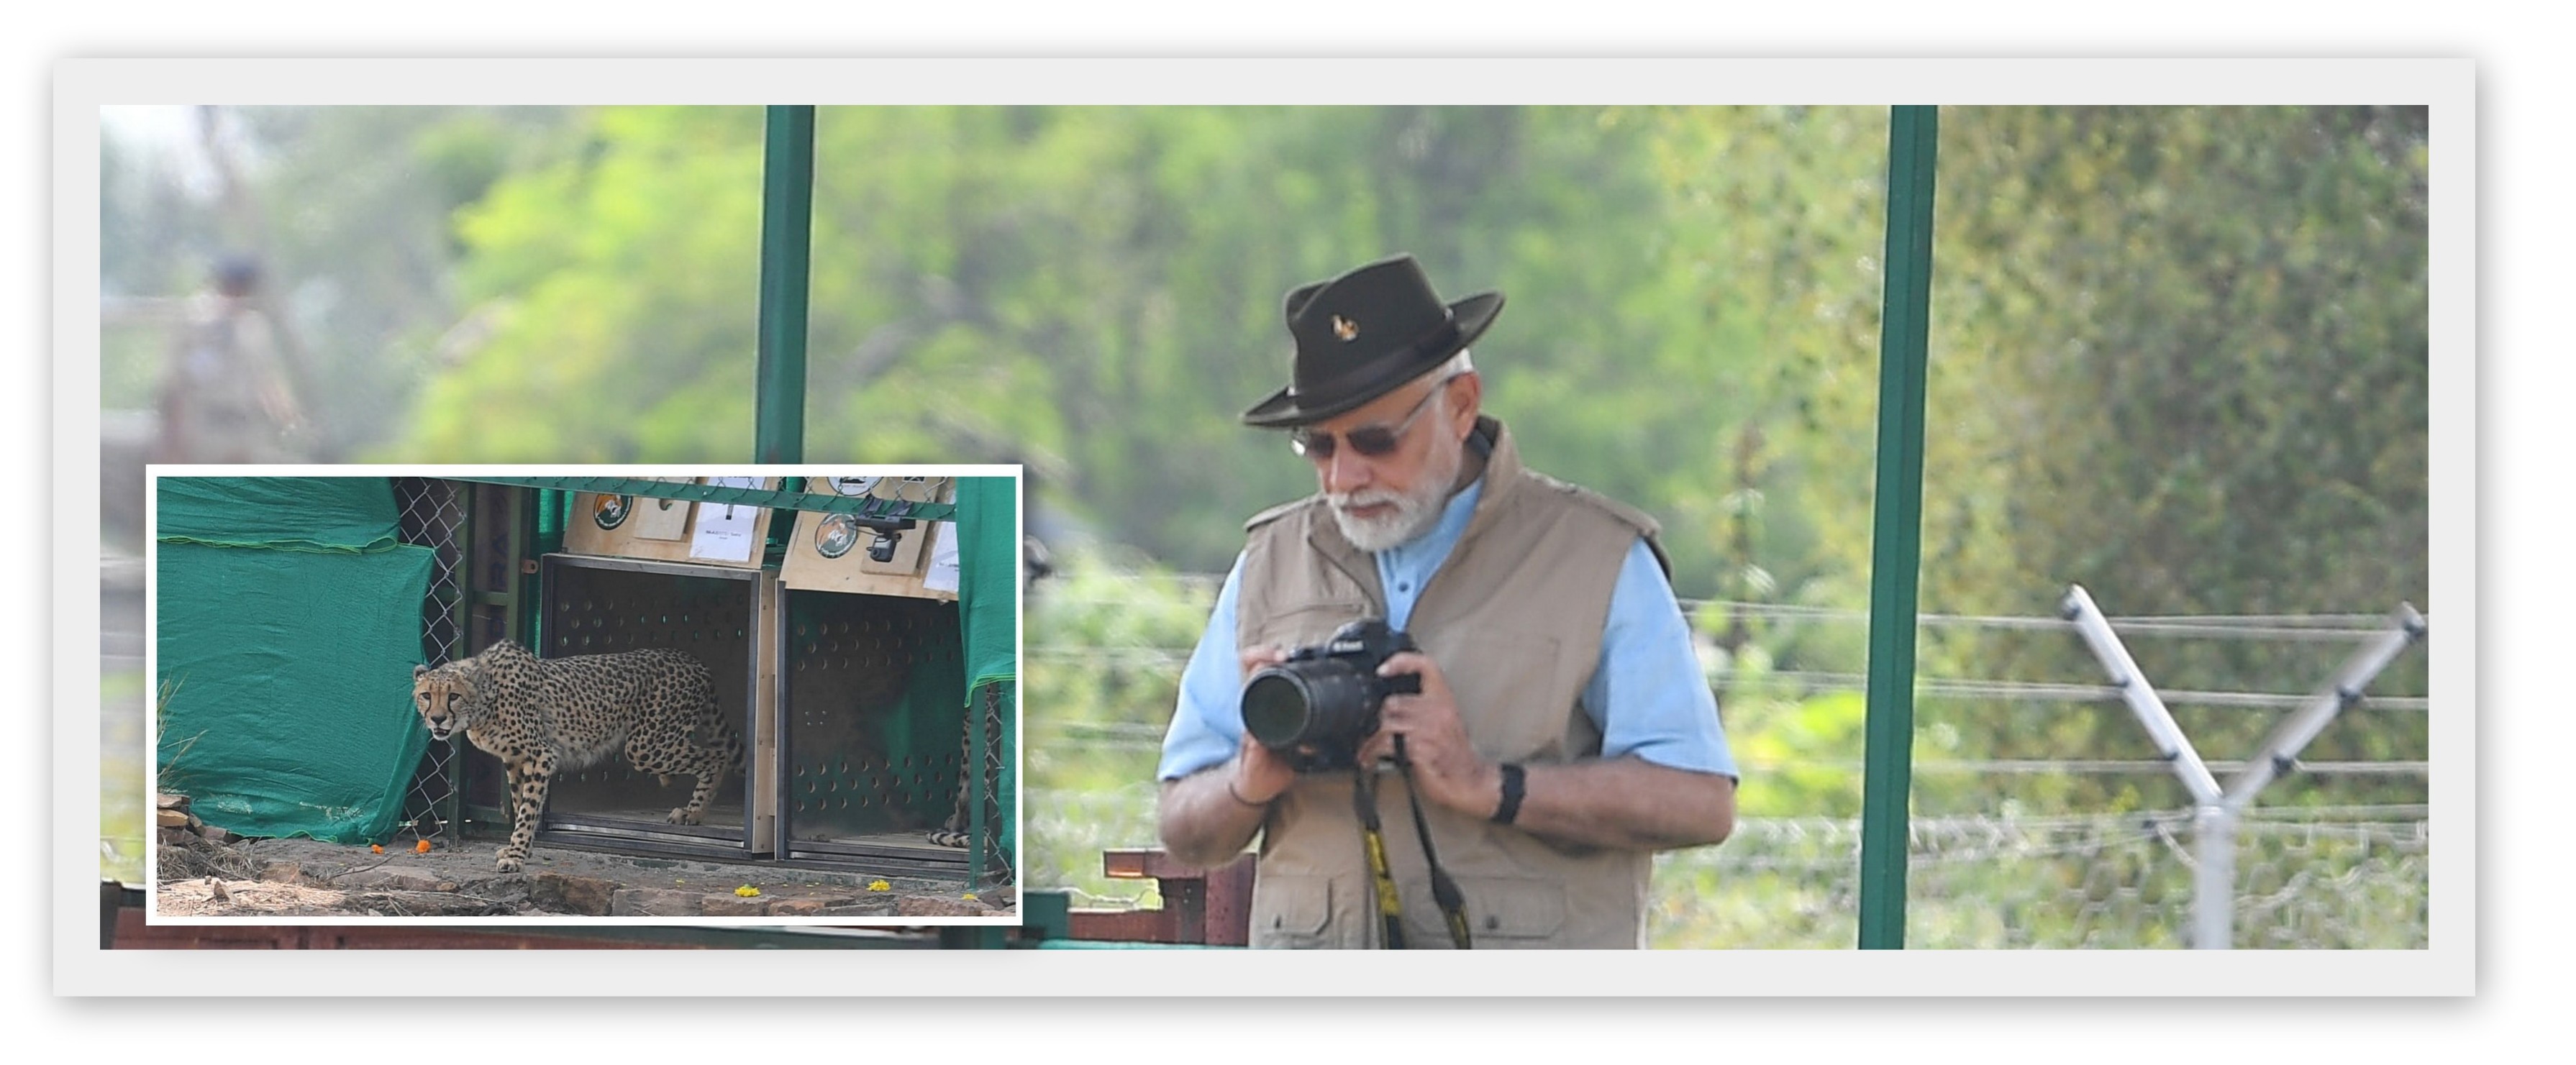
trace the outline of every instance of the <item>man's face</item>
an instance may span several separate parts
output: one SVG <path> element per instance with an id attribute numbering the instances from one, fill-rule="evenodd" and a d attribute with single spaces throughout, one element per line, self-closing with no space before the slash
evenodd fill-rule
<path id="1" fill-rule="evenodd" d="M 1340 529 L 1353 544 L 1372 553 L 1394 547 L 1428 531 L 1436 522 L 1460 472 L 1464 437 L 1473 424 L 1476 381 L 1471 373 L 1445 381 L 1435 377 L 1410 383 L 1345 414 L 1304 428 L 1308 437 L 1331 442 L 1305 451 Z M 1369 455 L 1351 439 L 1356 433 L 1364 444 L 1373 436 L 1394 435 L 1393 449 L 1382 455 Z"/>

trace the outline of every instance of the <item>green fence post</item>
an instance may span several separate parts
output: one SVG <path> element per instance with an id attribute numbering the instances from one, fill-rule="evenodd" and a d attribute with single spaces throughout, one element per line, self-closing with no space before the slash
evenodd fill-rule
<path id="1" fill-rule="evenodd" d="M 1904 944 L 1915 645 L 1920 549 L 1921 488 L 1938 108 L 1910 104 L 1891 108 L 1878 434 L 1877 440 L 1858 945 L 1862 949 L 1901 949 Z"/>
<path id="2" fill-rule="evenodd" d="M 814 149 L 814 106 L 767 107 L 759 300 L 755 462 L 781 464 L 802 462 Z"/>

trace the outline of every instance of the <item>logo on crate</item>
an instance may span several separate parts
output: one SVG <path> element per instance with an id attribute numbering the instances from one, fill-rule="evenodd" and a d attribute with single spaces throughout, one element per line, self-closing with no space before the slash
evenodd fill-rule
<path id="1" fill-rule="evenodd" d="M 823 558 L 836 559 L 848 553 L 859 541 L 860 530 L 853 515 L 846 514 L 828 514 L 818 523 L 815 535 L 815 549 Z"/>
<path id="2" fill-rule="evenodd" d="M 594 496 L 593 518 L 598 527 L 604 530 L 614 529 L 622 525 L 634 509 L 634 497 L 630 495 L 618 495 L 600 494 Z"/>

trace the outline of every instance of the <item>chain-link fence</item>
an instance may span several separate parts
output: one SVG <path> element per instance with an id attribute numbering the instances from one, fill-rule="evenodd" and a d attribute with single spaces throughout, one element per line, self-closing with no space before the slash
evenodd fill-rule
<path id="1" fill-rule="evenodd" d="M 1914 820 L 1910 825 L 1906 945 L 1923 949 L 2097 949 L 2190 947 L 2195 860 L 2189 811 L 2053 817 L 1962 816 Z M 2266 811 L 2237 827 L 2236 947 L 2301 949 L 2421 949 L 2429 946 L 2429 824 L 2424 806 Z M 1651 888 L 1648 938 L 1654 947 L 1689 949 L 1848 949 L 1857 943 L 1859 822 L 1857 818 L 1742 818 L 1727 843 L 1658 855 Z M 1077 906 L 1122 908 L 1159 906 L 1150 882 L 1097 878 L 1103 850 L 1152 845 L 1155 788 L 1141 784 L 1117 790 L 1086 793 L 1034 792 L 1030 798 L 1031 887 L 1072 890 Z"/>
<path id="2" fill-rule="evenodd" d="M 464 597 L 461 576 L 467 519 L 466 503 L 456 483 L 433 478 L 394 477 L 401 541 L 435 550 L 435 561 L 422 607 L 422 661 L 435 668 L 463 655 Z M 404 828 L 425 840 L 445 835 L 459 820 L 458 753 L 453 744 L 432 742 L 407 787 L 402 815 Z"/>
<path id="3" fill-rule="evenodd" d="M 988 683 L 972 693 L 969 720 L 982 722 L 984 755 L 982 769 L 983 823 L 987 844 L 979 862 L 983 883 L 1010 883 L 1016 878 L 1008 847 L 1010 816 L 1009 800 L 1017 782 L 1010 768 L 1011 746 L 1007 738 L 1015 711 L 1015 683 L 1005 681 Z M 933 838 L 963 846 L 973 845 L 972 789 L 961 770 L 954 811 L 945 823 L 945 831 Z M 972 764 L 974 738 L 971 731 L 962 735 L 960 765 Z"/>
<path id="4" fill-rule="evenodd" d="M 2048 681 L 1919 679 L 1905 943 L 1928 949 L 2192 947 L 2197 831 L 2189 803 L 2108 688 L 2074 671 Z M 1859 645 L 1815 641 L 1802 662 L 1765 663 L 1708 649 L 1711 681 L 1727 688 L 1725 723 L 1744 777 L 1735 832 L 1723 845 L 1659 855 L 1651 890 L 1650 943 L 1665 948 L 1848 949 L 1857 942 L 1861 778 Z M 1214 591 L 1213 582 L 1121 583 L 1076 574 L 1073 585 L 1033 602 L 1029 646 L 1027 886 L 1073 891 L 1076 906 L 1158 906 L 1151 882 L 1103 877 L 1102 851 L 1156 846 L 1154 769 L 1179 674 Z M 2429 822 L 2421 735 L 2427 707 L 2419 673 L 2382 685 L 2297 767 L 2296 777 L 2247 811 L 2235 830 L 2232 944 L 2240 948 L 2419 949 L 2429 945 Z M 2215 736 L 2210 767 L 2223 775 L 2239 771 L 2245 733 L 2304 700 L 2299 696 L 2186 691 L 2193 725 Z M 2351 615 L 2327 633 L 2309 619 L 2268 619 L 2253 637 L 2315 644 L 2322 658 L 2371 633 L 2372 615 Z M 2036 640 L 2073 641 L 2061 618 L 1975 619 L 1959 626 L 2029 631 Z M 2208 622 L 2139 621 L 2198 635 Z M 2325 676 L 2300 664 L 2276 687 Z M 1866 614 L 1820 620 L 1857 631 Z M 1982 730 L 1991 749 L 1961 739 Z"/>
<path id="5" fill-rule="evenodd" d="M 2189 811 L 2129 815 L 1917 818 L 1909 826 L 1906 945 L 1927 949 L 2176 948 L 2193 946 L 2195 856 Z M 2238 948 L 2419 949 L 2427 947 L 2428 824 L 2423 806 L 2274 811 L 2238 827 L 2234 906 Z M 1651 932 L 1655 945 L 1668 947 L 1849 948 L 1857 939 L 1859 820 L 1762 818 L 1744 820 L 1724 846 L 1662 855 L 1657 864 Z"/>

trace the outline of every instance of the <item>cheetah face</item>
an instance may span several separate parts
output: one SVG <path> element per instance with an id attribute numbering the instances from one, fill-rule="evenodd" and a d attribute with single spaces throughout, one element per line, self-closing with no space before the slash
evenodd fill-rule
<path id="1" fill-rule="evenodd" d="M 472 683 L 458 672 L 443 668 L 435 671 L 421 664 L 415 668 L 414 693 L 415 706 L 434 740 L 442 741 L 471 724 L 475 695 Z"/>

